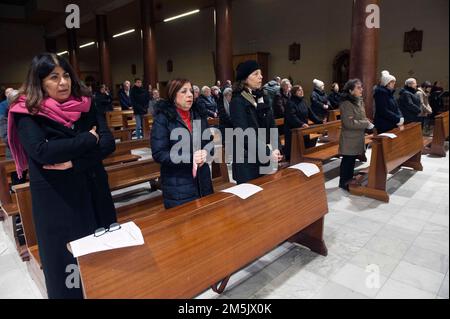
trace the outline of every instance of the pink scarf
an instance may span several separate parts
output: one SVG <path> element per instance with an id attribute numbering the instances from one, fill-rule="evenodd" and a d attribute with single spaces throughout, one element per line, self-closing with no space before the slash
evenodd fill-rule
<path id="1" fill-rule="evenodd" d="M 41 103 L 40 111 L 34 115 L 45 117 L 61 124 L 69 128 L 81 117 L 81 113 L 89 112 L 91 103 L 91 99 L 87 97 L 82 97 L 80 101 L 71 96 L 67 102 L 60 103 L 51 98 L 44 99 Z M 21 179 L 23 171 L 28 168 L 27 156 L 21 143 L 20 142 L 13 114 L 30 114 L 26 106 L 26 96 L 20 96 L 15 103 L 10 106 L 8 125 L 8 140 L 11 153 L 15 163 L 18 176 Z"/>

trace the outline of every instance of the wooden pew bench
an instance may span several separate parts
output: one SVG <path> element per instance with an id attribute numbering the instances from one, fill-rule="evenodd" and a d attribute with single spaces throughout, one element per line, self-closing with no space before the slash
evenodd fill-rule
<path id="1" fill-rule="evenodd" d="M 328 122 L 331 122 L 336 121 L 341 119 L 341 115 L 340 110 L 330 110 L 328 113 Z"/>
<path id="2" fill-rule="evenodd" d="M 131 129 L 120 129 L 118 130 L 111 130 L 111 132 L 115 140 L 120 140 L 120 142 L 128 141 L 132 140 L 132 132 L 135 130 Z"/>
<path id="3" fill-rule="evenodd" d="M 0 142 L 0 160 L 5 160 L 6 158 L 6 144 L 4 142 Z"/>
<path id="4" fill-rule="evenodd" d="M 425 148 L 424 149 L 424 154 L 429 154 L 442 157 L 446 157 L 445 145 L 445 141 L 449 138 L 449 113 L 448 111 L 435 116 L 435 122 L 434 129 L 432 138 L 424 138 L 425 143 L 424 144 Z"/>
<path id="5" fill-rule="evenodd" d="M 143 138 L 146 139 L 151 139 L 151 130 L 153 123 L 153 116 L 150 114 L 148 114 L 144 116 L 143 127 Z"/>
<path id="6" fill-rule="evenodd" d="M 24 241 L 21 224 L 17 223 L 19 215 L 19 211 L 15 195 L 12 195 L 10 190 L 11 182 L 11 174 L 16 171 L 14 160 L 4 160 L 0 162 L 0 198 L 1 214 L 3 214 L 3 227 L 5 232 L 12 242 L 14 242 L 19 255 L 23 261 L 29 260 L 29 254 L 26 247 L 23 243 Z"/>
<path id="7" fill-rule="evenodd" d="M 363 186 L 364 180 L 361 179 L 361 185 L 350 185 L 350 191 L 352 195 L 365 196 L 389 203 L 389 195 L 386 190 L 387 177 L 388 173 L 392 172 L 403 166 L 411 168 L 417 171 L 422 171 L 423 169 L 421 162 L 421 158 L 423 145 L 422 138 L 422 131 L 420 123 L 412 123 L 399 128 L 397 128 L 389 132 L 397 135 L 397 138 L 391 139 L 389 137 L 375 136 L 372 137 L 372 149 L 371 160 L 369 169 L 367 185 Z"/>
<path id="8" fill-rule="evenodd" d="M 22 219 L 24 232 L 26 241 L 26 250 L 30 257 L 27 266 L 33 279 L 44 294 L 45 290 L 45 283 L 40 263 L 39 254 L 32 216 L 31 194 L 28 182 L 14 187 L 16 194 L 20 215 Z M 106 170 L 111 191 L 120 189 L 152 181 L 160 176 L 160 165 L 152 160 L 144 160 L 136 162 L 107 167 Z M 116 208 L 117 217 L 118 221 L 122 223 L 159 212 L 164 211 L 163 196 L 156 196 L 151 198 L 143 200 Z M 226 177 L 216 176 L 216 184 L 220 185 L 219 180 L 228 180 L 228 173 Z"/>
<path id="9" fill-rule="evenodd" d="M 136 122 L 133 110 L 124 110 L 126 111 L 122 111 L 122 127 L 124 128 L 128 128 L 135 129 L 136 127 Z"/>
<path id="10" fill-rule="evenodd" d="M 330 122 L 320 125 L 314 125 L 307 128 L 301 128 L 292 130 L 291 161 L 292 165 L 297 164 L 304 161 L 325 162 L 333 158 L 336 158 L 341 156 L 339 152 L 339 141 L 341 129 L 341 120 L 338 121 Z M 304 137 L 309 135 L 311 138 L 324 135 L 328 135 L 327 143 L 309 148 L 305 148 Z M 366 136 L 365 145 L 370 144 L 371 140 L 371 136 Z"/>
<path id="11" fill-rule="evenodd" d="M 109 128 L 113 130 L 120 129 L 122 129 L 123 124 L 122 121 L 122 111 L 120 110 L 116 110 L 112 111 L 109 111 L 105 113 L 106 120 Z"/>
<path id="12" fill-rule="evenodd" d="M 226 193 L 217 193 L 184 205 L 134 221 L 142 231 L 145 241 L 144 245 L 86 255 L 78 258 L 85 298 L 193 298 L 210 287 L 219 293 L 223 291 L 230 276 L 272 250 L 285 241 L 297 242 L 308 247 L 313 251 L 325 256 L 327 252 L 323 237 L 324 216 L 328 211 L 323 172 L 308 178 L 299 171 L 291 169 L 286 169 L 252 182 L 265 190 L 245 200 Z"/>
<path id="13" fill-rule="evenodd" d="M 150 148 L 150 139 L 137 139 L 139 140 L 123 141 L 125 142 L 116 143 L 116 149 L 113 153 L 103 160 L 103 164 L 106 166 L 114 165 L 118 164 L 131 162 L 139 160 L 142 156 L 132 154 L 132 150 L 140 149 L 145 148 Z"/>

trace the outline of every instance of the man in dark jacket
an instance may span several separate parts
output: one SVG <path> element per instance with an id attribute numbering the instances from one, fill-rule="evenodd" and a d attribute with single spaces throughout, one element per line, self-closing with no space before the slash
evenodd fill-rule
<path id="1" fill-rule="evenodd" d="M 314 90 L 311 94 L 311 107 L 313 111 L 319 119 L 324 120 L 328 119 L 328 111 L 330 108 L 330 104 L 327 96 L 325 92 L 325 83 L 319 80 L 315 79 L 313 81 L 314 86 Z"/>
<path id="2" fill-rule="evenodd" d="M 405 87 L 400 91 L 399 95 L 398 104 L 401 111 L 405 119 L 405 124 L 415 122 L 421 122 L 418 116 L 421 112 L 421 105 L 420 98 L 416 95 L 417 91 L 417 82 L 415 78 L 411 78 L 405 81 Z"/>
<path id="3" fill-rule="evenodd" d="M 97 109 L 99 111 L 103 114 L 108 111 L 112 111 L 113 110 L 112 99 L 111 95 L 108 92 L 105 84 L 102 84 L 99 89 L 99 92 L 96 93 L 95 96 L 94 102 Z"/>
<path id="4" fill-rule="evenodd" d="M 129 81 L 125 81 L 122 85 L 121 89 L 120 89 L 118 94 L 120 103 L 122 110 L 128 110 L 132 108 L 132 106 L 130 98 L 130 83 Z"/>
<path id="5" fill-rule="evenodd" d="M 286 108 L 285 113 L 285 123 L 284 128 L 285 132 L 285 144 L 284 153 L 287 160 L 290 160 L 292 136 L 291 130 L 298 128 L 305 128 L 309 127 L 308 123 L 310 119 L 314 124 L 321 124 L 324 122 L 318 118 L 307 104 L 304 98 L 304 92 L 302 87 L 295 85 L 292 90 L 292 96 Z M 315 146 L 317 139 L 310 140 L 309 135 L 304 137 L 305 146 L 306 148 Z"/>
<path id="6" fill-rule="evenodd" d="M 394 96 L 395 90 L 396 78 L 387 71 L 383 71 L 381 76 L 380 83 L 374 90 L 375 111 L 374 118 L 374 123 L 378 134 L 384 133 L 404 124 L 404 119 Z"/>
<path id="7" fill-rule="evenodd" d="M 219 126 L 222 136 L 222 141 L 224 144 L 225 138 L 225 129 L 228 128 L 233 128 L 233 125 L 231 121 L 230 110 L 230 104 L 232 96 L 232 89 L 230 88 L 226 88 L 221 95 L 221 98 L 219 99 L 218 108 L 219 117 L 220 123 L 219 121 Z"/>
<path id="8" fill-rule="evenodd" d="M 342 100 L 342 96 L 340 92 L 339 91 L 339 84 L 337 83 L 333 83 L 331 87 L 331 92 L 328 96 L 328 100 L 329 100 L 331 106 L 330 108 L 331 110 L 335 110 L 339 109 L 339 106 Z"/>
<path id="9" fill-rule="evenodd" d="M 143 138 L 142 124 L 144 119 L 144 115 L 147 114 L 148 105 L 149 101 L 149 94 L 147 90 L 142 87 L 142 79 L 136 79 L 133 87 L 130 93 L 130 97 L 136 121 L 136 136 L 138 139 Z"/>
<path id="10" fill-rule="evenodd" d="M 279 91 L 275 96 L 272 106 L 275 119 L 283 118 L 284 116 L 285 110 L 290 99 L 291 95 L 290 91 L 291 91 L 292 86 L 289 80 L 287 79 L 283 79 L 281 83 L 280 89 Z"/>
<path id="11" fill-rule="evenodd" d="M 270 81 L 263 86 L 263 90 L 267 99 L 267 104 L 268 102 L 269 106 L 273 108 L 273 104 L 275 97 L 280 91 L 281 88 L 279 83 L 277 80 L 280 78 L 278 77 Z"/>
<path id="12" fill-rule="evenodd" d="M 206 112 L 208 115 L 208 117 L 215 118 L 219 117 L 218 116 L 218 109 L 217 104 L 214 98 L 211 93 L 211 89 L 207 86 L 204 86 L 201 90 L 201 94 L 197 100 L 196 101 L 197 106 L 201 109 L 204 109 L 200 111 L 202 112 Z"/>

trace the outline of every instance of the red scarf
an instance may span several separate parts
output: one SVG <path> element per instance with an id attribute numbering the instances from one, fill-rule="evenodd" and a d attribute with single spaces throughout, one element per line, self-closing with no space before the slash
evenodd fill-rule
<path id="1" fill-rule="evenodd" d="M 40 111 L 34 115 L 45 117 L 61 124 L 69 128 L 81 117 L 81 113 L 89 112 L 91 104 L 91 99 L 87 97 L 82 97 L 79 101 L 73 97 L 70 97 L 68 101 L 60 103 L 51 98 L 47 98 L 42 101 L 40 107 Z M 8 126 L 8 140 L 11 153 L 16 165 L 17 174 L 21 179 L 23 171 L 28 168 L 28 163 L 27 156 L 20 141 L 15 123 L 13 114 L 30 114 L 26 106 L 26 96 L 20 96 L 12 106 L 11 104 L 9 112 L 13 115 L 9 115 Z"/>
<path id="2" fill-rule="evenodd" d="M 191 133 L 192 133 L 192 129 L 191 116 L 190 110 L 188 111 L 181 110 L 180 108 L 176 108 L 183 121 L 186 125 Z"/>

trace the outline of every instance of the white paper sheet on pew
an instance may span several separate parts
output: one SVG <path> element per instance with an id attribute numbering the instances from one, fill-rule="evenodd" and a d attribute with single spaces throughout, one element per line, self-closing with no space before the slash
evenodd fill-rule
<path id="1" fill-rule="evenodd" d="M 310 177 L 321 172 L 318 166 L 312 163 L 302 163 L 295 165 L 288 168 L 300 170 L 301 171 L 308 177 Z"/>
<path id="2" fill-rule="evenodd" d="M 383 136 L 388 137 L 392 139 L 398 138 L 396 137 L 398 136 L 392 133 L 383 133 L 378 135 L 379 136 Z"/>
<path id="3" fill-rule="evenodd" d="M 241 198 L 242 199 L 246 199 L 255 194 L 263 190 L 261 187 L 252 184 L 248 184 L 244 183 L 224 190 L 222 192 L 230 193 L 235 195 Z"/>
<path id="4" fill-rule="evenodd" d="M 144 241 L 143 236 L 141 231 L 134 222 L 127 222 L 129 223 L 122 224 L 119 230 L 111 232 L 107 232 L 103 235 L 95 238 L 93 234 L 69 243 L 70 250 L 75 258 L 92 253 L 115 249 L 134 246 L 143 245 Z"/>

